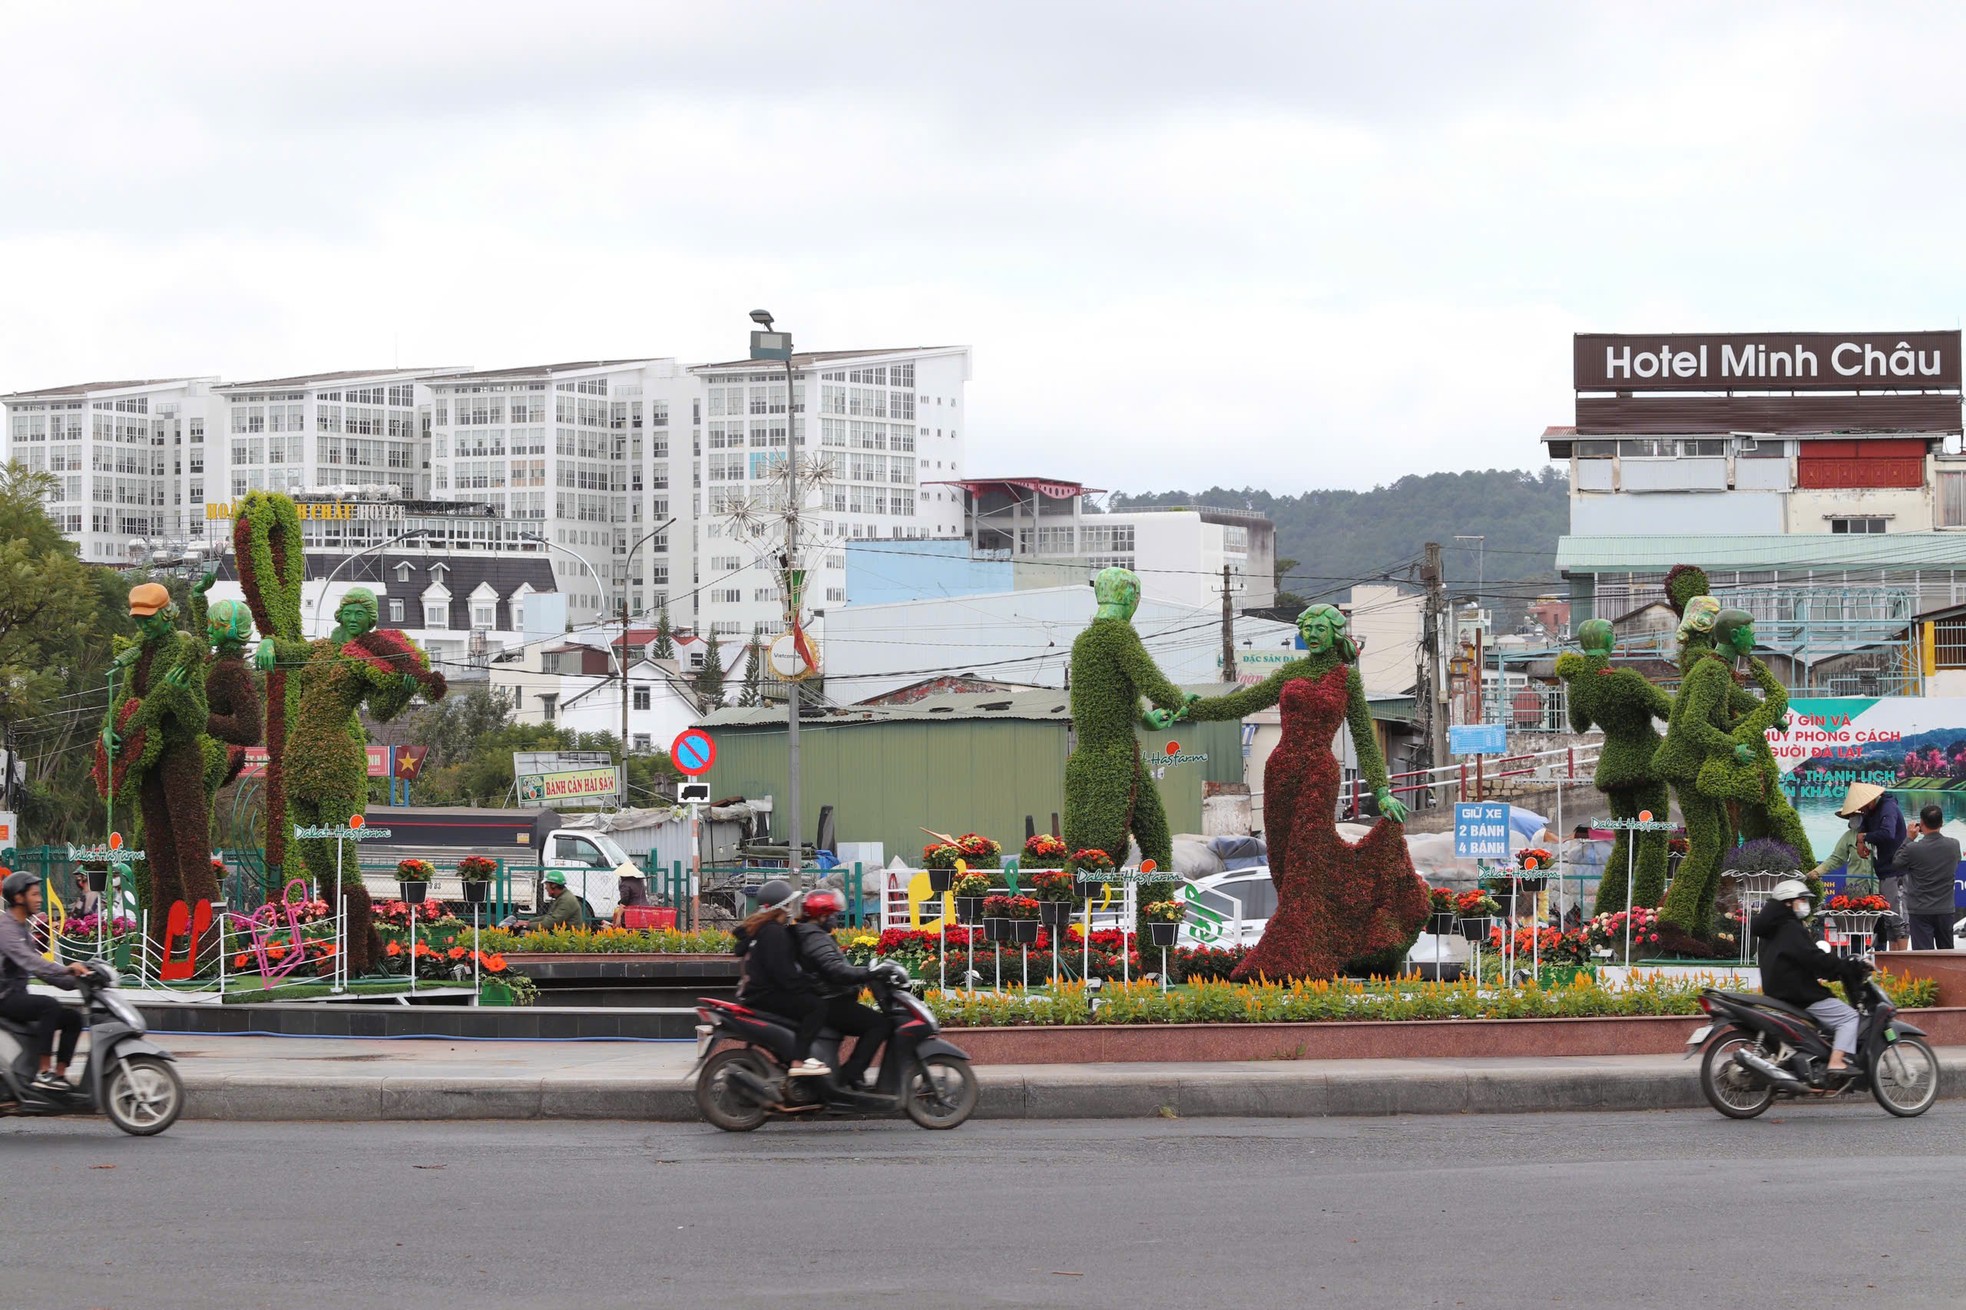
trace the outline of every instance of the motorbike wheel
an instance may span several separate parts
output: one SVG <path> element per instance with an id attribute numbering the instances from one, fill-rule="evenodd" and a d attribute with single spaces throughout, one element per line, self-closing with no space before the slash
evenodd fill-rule
<path id="1" fill-rule="evenodd" d="M 978 1085 L 967 1061 L 953 1056 L 935 1054 L 918 1063 L 910 1075 L 904 1097 L 904 1108 L 909 1118 L 921 1128 L 936 1130 L 955 1128 L 965 1122 L 974 1112 L 979 1096 Z"/>
<path id="2" fill-rule="evenodd" d="M 1759 1044 L 1758 1040 L 1739 1030 L 1733 1030 L 1707 1045 L 1702 1059 L 1700 1077 L 1702 1091 L 1711 1106 L 1722 1115 L 1736 1119 L 1750 1119 L 1764 1113 L 1773 1102 L 1775 1094 L 1772 1087 L 1762 1083 L 1734 1061 L 1733 1056 L 1737 1050 L 1754 1050 Z"/>
<path id="3" fill-rule="evenodd" d="M 732 1068 L 741 1068 L 761 1079 L 769 1080 L 771 1076 L 761 1059 L 747 1047 L 721 1051 L 712 1056 L 700 1072 L 696 1083 L 694 1097 L 699 1112 L 707 1122 L 725 1132 L 748 1132 L 760 1127 L 769 1116 L 768 1110 L 751 1099 L 747 1092 L 730 1079 Z"/>
<path id="4" fill-rule="evenodd" d="M 156 1056 L 137 1055 L 124 1060 L 116 1060 L 104 1084 L 104 1111 L 118 1130 L 134 1136 L 156 1135 L 168 1129 L 181 1114 L 184 1100 L 182 1082 L 172 1062 Z"/>
<path id="5" fill-rule="evenodd" d="M 1916 1037 L 1905 1036 L 1885 1046 L 1879 1053 L 1870 1073 L 1871 1090 L 1876 1101 L 1891 1114 L 1901 1117 L 1915 1117 L 1928 1110 L 1938 1096 L 1939 1067 L 1935 1055 L 1927 1043 Z"/>

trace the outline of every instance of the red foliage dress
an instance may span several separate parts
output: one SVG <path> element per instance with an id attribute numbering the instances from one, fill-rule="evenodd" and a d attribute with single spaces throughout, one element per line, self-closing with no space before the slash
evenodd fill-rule
<path id="1" fill-rule="evenodd" d="M 1233 973 L 1237 980 L 1335 977 L 1347 961 L 1400 945 L 1428 913 L 1427 894 L 1410 861 L 1401 826 L 1380 819 L 1356 846 L 1341 839 L 1335 827 L 1341 770 L 1329 746 L 1346 720 L 1348 701 L 1347 668 L 1341 665 L 1320 677 L 1289 680 L 1281 690 L 1282 737 L 1264 767 L 1265 836 L 1279 904 L 1259 943 Z"/>

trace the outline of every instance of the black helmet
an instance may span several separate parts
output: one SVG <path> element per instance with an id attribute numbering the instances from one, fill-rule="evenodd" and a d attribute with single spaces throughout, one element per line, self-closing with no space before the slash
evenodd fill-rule
<path id="1" fill-rule="evenodd" d="M 772 879 L 761 886 L 757 893 L 757 901 L 759 908 L 764 910 L 788 908 L 797 897 L 797 893 L 790 883 L 782 879 Z"/>
<path id="2" fill-rule="evenodd" d="M 37 875 L 24 870 L 8 873 L 0 884 L 0 900 L 10 906 L 30 888 L 39 885 L 40 880 Z"/>

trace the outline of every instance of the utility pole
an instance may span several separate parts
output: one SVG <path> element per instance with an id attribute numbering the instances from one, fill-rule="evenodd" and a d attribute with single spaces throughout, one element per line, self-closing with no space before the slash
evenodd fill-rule
<path id="1" fill-rule="evenodd" d="M 630 614 L 627 589 L 629 580 L 624 575 L 620 605 L 620 635 L 618 668 L 621 676 L 621 770 L 617 808 L 628 809 L 628 783 L 630 684 L 627 659 Z"/>
<path id="2" fill-rule="evenodd" d="M 1429 768 L 1440 768 L 1447 762 L 1447 723 L 1442 652 L 1446 600 L 1439 542 L 1427 542 L 1425 546 L 1421 577 L 1426 588 L 1420 666 L 1416 671 L 1416 695 L 1429 756 Z"/>
<path id="3" fill-rule="evenodd" d="M 1236 667 L 1233 620 L 1234 613 L 1231 598 L 1231 567 L 1225 562 L 1222 572 L 1222 603 L 1221 628 L 1223 679 L 1225 683 L 1234 684 L 1239 681 Z"/>
<path id="4" fill-rule="evenodd" d="M 784 359 L 787 406 L 787 486 L 785 583 L 787 632 L 796 624 L 801 602 L 798 565 L 799 499 L 799 438 L 796 427 L 794 372 L 789 334 L 785 334 Z M 788 865 L 795 888 L 802 886 L 802 856 L 801 759 L 799 733 L 800 684 L 796 678 L 787 681 L 788 726 L 787 731 L 788 787 Z"/>

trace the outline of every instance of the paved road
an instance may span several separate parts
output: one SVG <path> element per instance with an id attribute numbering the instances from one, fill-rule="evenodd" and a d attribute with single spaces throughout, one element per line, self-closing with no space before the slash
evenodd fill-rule
<path id="1" fill-rule="evenodd" d="M 408 1310 L 814 1306 L 1435 1307 L 1788 1305 L 1772 1278 L 1869 1307 L 1956 1306 L 1966 1301 L 1966 1259 L 1956 1213 L 1966 1162 L 1966 1106 L 1947 1104 L 1910 1123 L 1857 1104 L 1795 1108 L 1743 1125 L 1703 1111 L 1377 1119 L 981 1123 L 941 1135 L 898 1124 L 773 1126 L 744 1137 L 683 1125 L 535 1123 L 313 1125 L 186 1123 L 156 1141 L 125 1140 L 102 1123 L 0 1121 L 0 1304 L 27 1310 L 225 1310 L 319 1304 Z"/>

